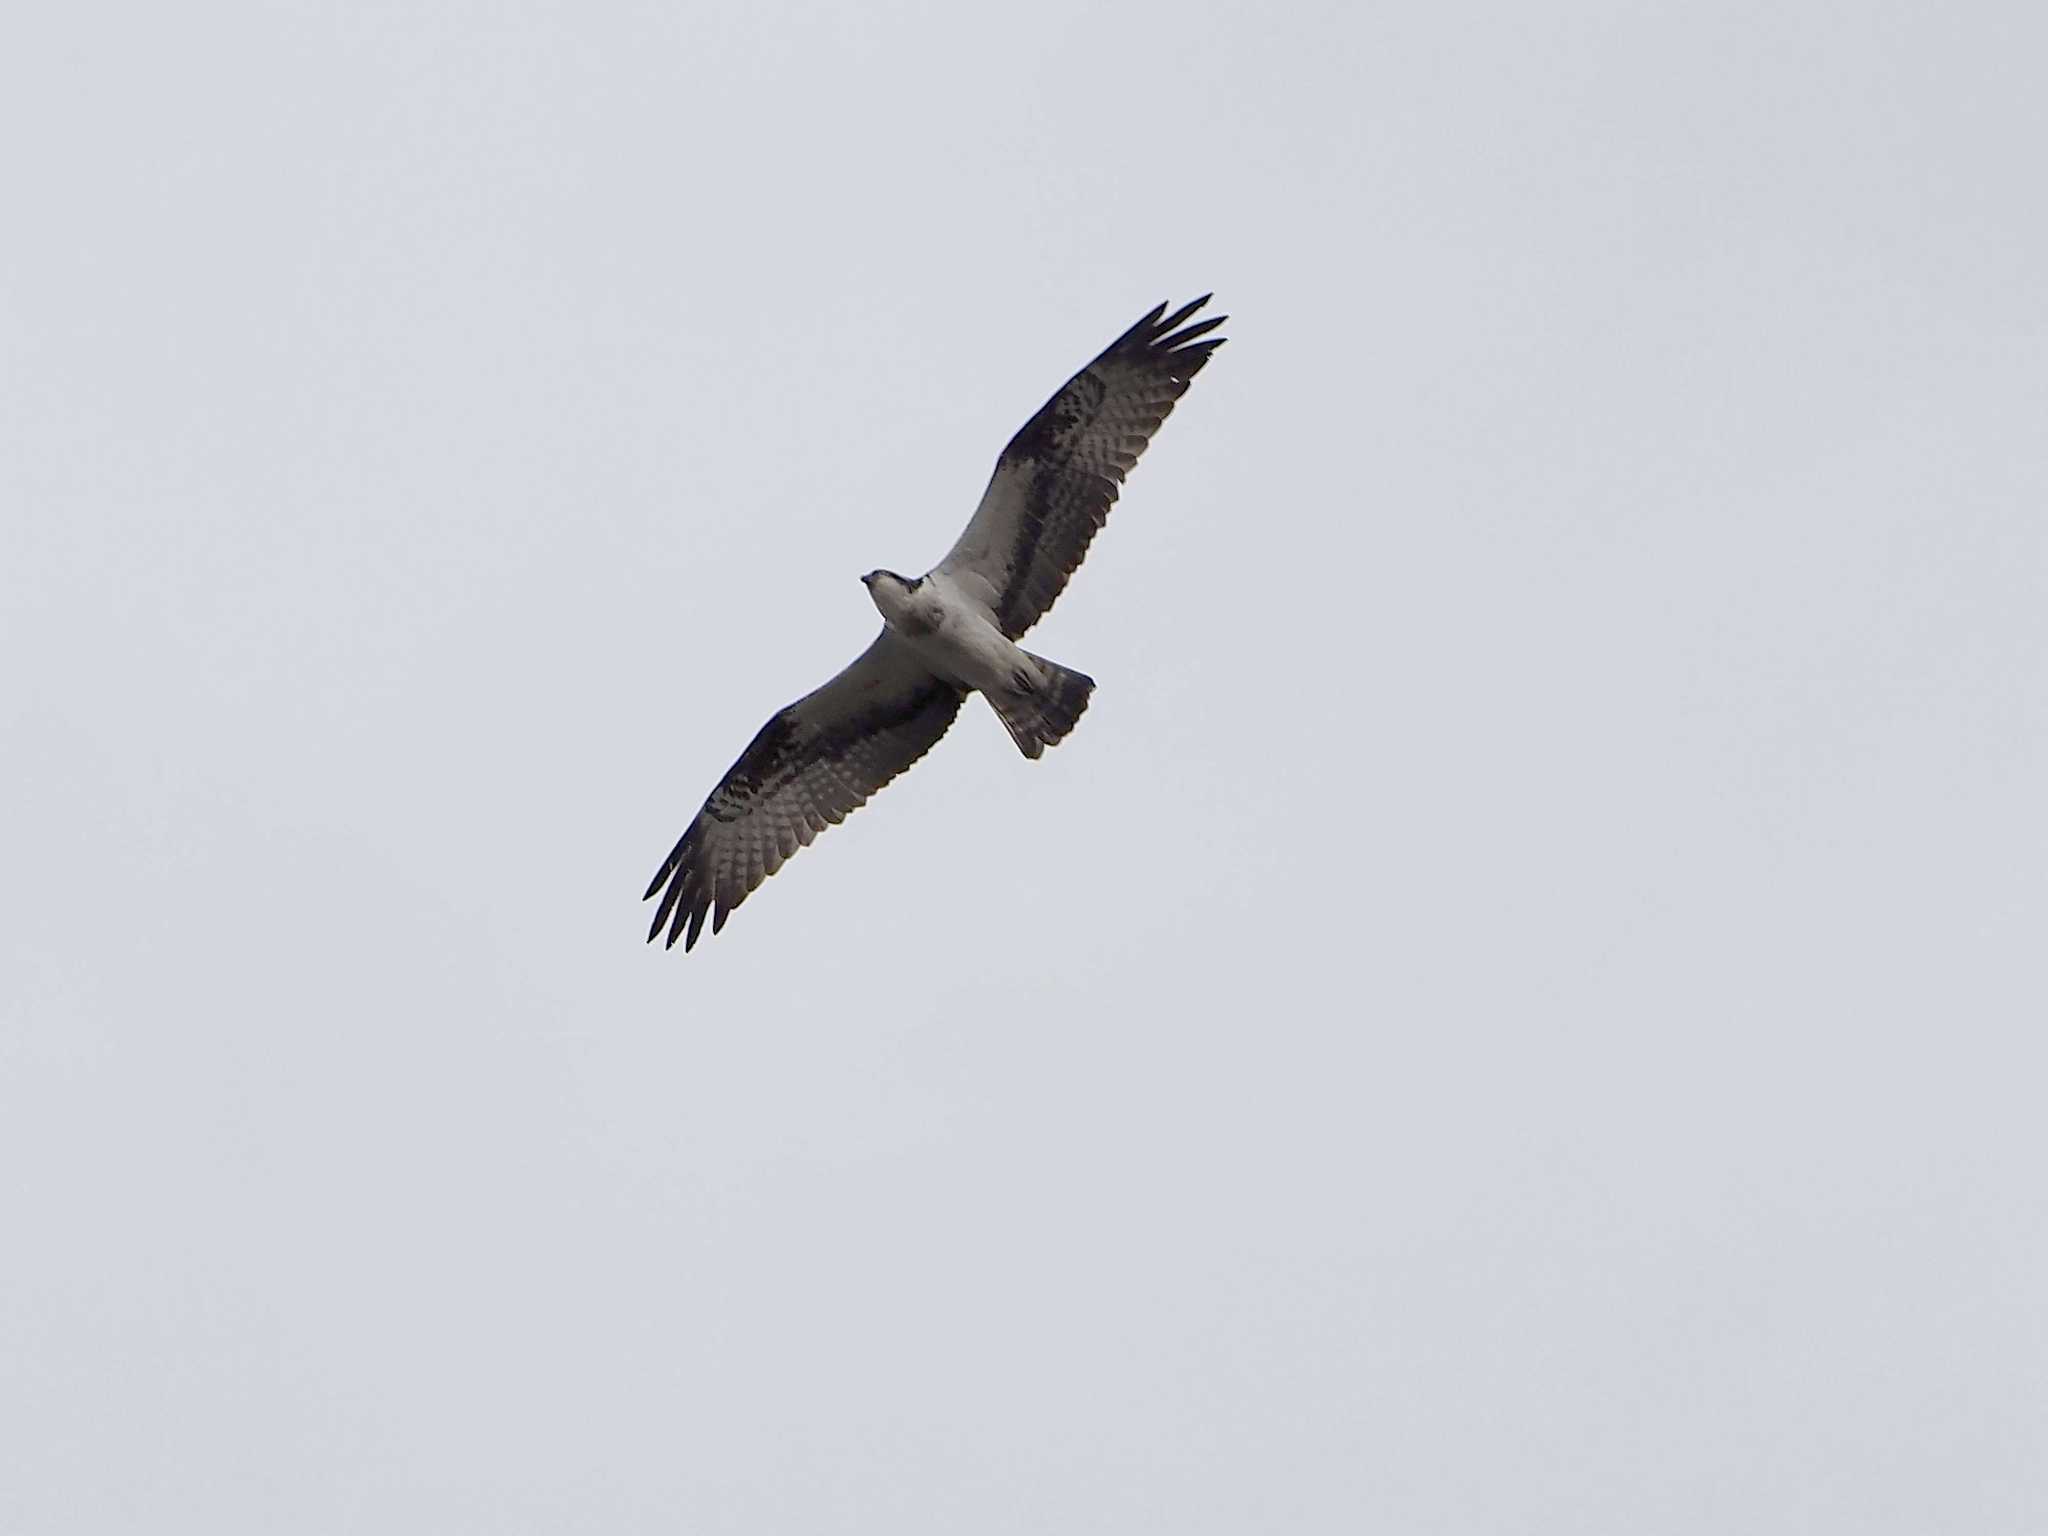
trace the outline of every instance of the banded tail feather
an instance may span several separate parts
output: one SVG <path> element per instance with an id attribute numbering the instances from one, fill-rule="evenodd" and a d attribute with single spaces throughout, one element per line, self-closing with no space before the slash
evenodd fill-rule
<path id="1" fill-rule="evenodd" d="M 1000 694 L 990 692 L 987 697 L 1024 757 L 1038 759 L 1046 746 L 1056 745 L 1070 733 L 1086 708 L 1096 683 L 1091 677 L 1028 652 L 1022 653 L 1041 670 L 1043 682 L 1019 669 L 1019 688 Z"/>

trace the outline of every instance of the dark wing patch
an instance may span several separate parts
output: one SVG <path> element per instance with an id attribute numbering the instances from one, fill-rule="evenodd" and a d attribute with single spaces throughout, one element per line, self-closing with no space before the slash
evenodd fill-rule
<path id="1" fill-rule="evenodd" d="M 1029 629 L 1055 601 L 1118 497 L 1122 482 L 1191 381 L 1225 338 L 1208 336 L 1227 316 L 1182 325 L 1209 300 L 1207 294 L 1168 315 L 1164 303 L 1150 312 L 1056 393 L 1010 441 L 966 530 L 937 570 L 982 577 L 998 621 L 1013 640 Z"/>
<path id="2" fill-rule="evenodd" d="M 648 936 L 650 943 L 666 926 L 668 947 L 684 934 L 686 951 L 694 946 L 709 914 L 714 935 L 752 891 L 826 827 L 837 823 L 926 753 L 952 724 L 966 691 L 924 669 L 901 641 L 885 629 L 863 655 L 826 685 L 773 715 L 730 769 L 661 866 L 643 899 L 663 894 Z"/>

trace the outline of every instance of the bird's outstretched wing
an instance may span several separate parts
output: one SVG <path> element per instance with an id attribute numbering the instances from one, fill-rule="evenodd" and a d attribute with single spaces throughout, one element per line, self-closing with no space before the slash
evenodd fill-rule
<path id="1" fill-rule="evenodd" d="M 686 950 L 694 946 L 709 913 L 714 935 L 753 890 L 826 827 L 837 823 L 927 752 L 954 721 L 966 691 L 926 670 L 904 642 L 886 628 L 861 656 L 825 685 L 773 715 L 713 791 L 647 889 L 646 898 L 663 893 L 648 940 L 666 928 L 669 947 L 687 930 Z"/>
<path id="2" fill-rule="evenodd" d="M 1005 634 L 1017 639 L 1051 607 L 1107 517 L 1125 477 L 1190 382 L 1225 338 L 1202 339 L 1228 317 L 1221 316 L 1177 329 L 1209 300 L 1207 294 L 1167 316 L 1164 303 L 1149 313 L 1057 392 L 1008 443 L 966 531 L 936 569 L 955 578 L 978 579 Z"/>

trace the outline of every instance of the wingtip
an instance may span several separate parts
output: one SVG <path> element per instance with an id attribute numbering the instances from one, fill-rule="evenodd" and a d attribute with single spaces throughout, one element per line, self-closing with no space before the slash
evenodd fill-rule
<path id="1" fill-rule="evenodd" d="M 1226 321 L 1228 317 L 1221 315 L 1177 328 L 1169 334 L 1162 335 L 1155 344 L 1160 349 L 1171 351 L 1185 347 L 1212 332 Z"/>
<path id="2" fill-rule="evenodd" d="M 688 851 L 692 833 L 697 829 L 694 820 L 664 859 L 643 896 L 643 900 L 652 899 L 669 881 L 683 861 Z"/>
<path id="3" fill-rule="evenodd" d="M 1201 296 L 1184 305 L 1169 317 L 1155 322 L 1154 329 L 1162 336 L 1174 330 L 1204 306 L 1213 296 L 1213 292 Z"/>

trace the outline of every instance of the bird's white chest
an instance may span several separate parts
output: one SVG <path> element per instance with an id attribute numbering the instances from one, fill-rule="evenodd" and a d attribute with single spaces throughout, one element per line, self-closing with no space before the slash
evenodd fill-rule
<path id="1" fill-rule="evenodd" d="M 1004 686 L 1017 665 L 1018 650 L 996 625 L 989 614 L 939 577 L 929 578 L 901 603 L 884 609 L 884 620 L 910 645 L 931 670 L 973 689 Z"/>

